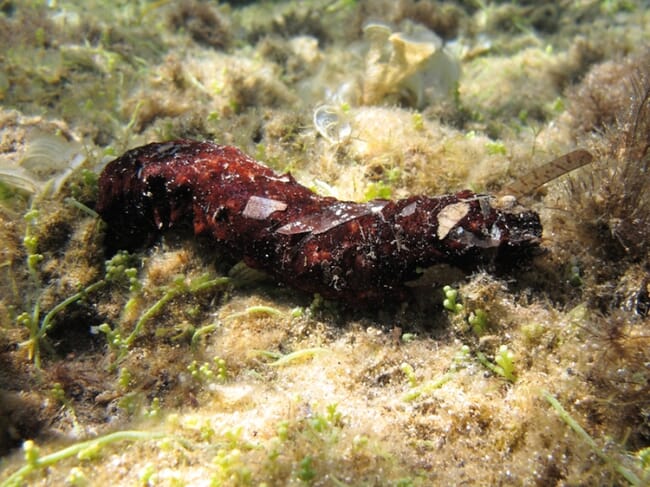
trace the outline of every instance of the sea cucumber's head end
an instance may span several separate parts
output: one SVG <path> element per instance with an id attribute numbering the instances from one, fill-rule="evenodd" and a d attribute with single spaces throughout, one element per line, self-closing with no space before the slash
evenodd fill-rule
<path id="1" fill-rule="evenodd" d="M 539 216 L 536 212 L 530 211 L 524 211 L 519 213 L 504 213 L 504 228 L 506 234 L 503 241 L 508 248 L 525 250 L 538 247 L 540 245 L 543 230 Z"/>

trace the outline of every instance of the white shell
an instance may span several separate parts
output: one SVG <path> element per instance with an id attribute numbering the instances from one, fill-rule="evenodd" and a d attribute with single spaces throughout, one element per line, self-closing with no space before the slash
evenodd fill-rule
<path id="1" fill-rule="evenodd" d="M 273 213 L 277 211 L 283 211 L 287 209 L 287 204 L 281 201 L 263 197 L 255 196 L 251 196 L 248 201 L 242 213 L 244 217 L 253 219 L 262 220 L 268 218 Z"/>
<path id="2" fill-rule="evenodd" d="M 437 235 L 440 240 L 444 239 L 455 225 L 469 212 L 470 206 L 467 202 L 459 202 L 448 205 L 438 213 L 438 222 Z"/>

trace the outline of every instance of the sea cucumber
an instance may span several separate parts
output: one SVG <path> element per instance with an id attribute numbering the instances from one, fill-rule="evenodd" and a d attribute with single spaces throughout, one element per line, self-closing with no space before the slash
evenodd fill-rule
<path id="1" fill-rule="evenodd" d="M 100 176 L 97 211 L 108 225 L 106 244 L 111 250 L 136 248 L 150 241 L 151 237 L 165 230 L 186 227 L 192 228 L 195 235 L 209 237 L 216 244 L 251 267 L 263 270 L 279 282 L 297 289 L 358 305 L 392 299 L 409 299 L 409 282 L 417 278 L 420 269 L 441 263 L 468 268 L 497 259 L 512 259 L 539 245 L 543 227 L 536 212 L 499 207 L 490 197 L 467 190 L 435 197 L 419 195 L 397 200 L 376 200 L 360 203 L 320 196 L 296 182 L 290 174 L 279 175 L 234 147 L 188 139 L 147 145 L 131 150 L 108 164 Z"/>

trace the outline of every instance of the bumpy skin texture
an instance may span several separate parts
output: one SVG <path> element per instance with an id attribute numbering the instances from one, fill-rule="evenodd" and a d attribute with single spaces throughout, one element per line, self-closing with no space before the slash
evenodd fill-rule
<path id="1" fill-rule="evenodd" d="M 509 258 L 538 245 L 542 230 L 538 215 L 528 211 L 517 213 L 494 207 L 487 196 L 467 191 L 435 197 L 417 196 L 394 201 L 376 200 L 365 203 L 347 202 L 317 195 L 295 181 L 291 174 L 279 175 L 233 147 L 189 140 L 176 141 L 149 144 L 129 151 L 106 166 L 100 177 L 97 210 L 108 225 L 107 244 L 113 251 L 119 248 L 133 249 L 146 243 L 151 236 L 168 229 L 191 226 L 195 234 L 207 236 L 235 257 L 242 258 L 249 266 L 266 271 L 278 281 L 295 288 L 358 305 L 389 299 L 406 299 L 409 292 L 407 282 L 418 278 L 418 269 L 441 263 L 470 267 L 495 258 Z"/>

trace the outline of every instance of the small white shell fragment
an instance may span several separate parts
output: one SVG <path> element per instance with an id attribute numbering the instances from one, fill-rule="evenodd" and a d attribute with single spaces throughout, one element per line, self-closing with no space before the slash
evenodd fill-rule
<path id="1" fill-rule="evenodd" d="M 506 194 L 502 196 L 497 197 L 494 203 L 494 206 L 500 209 L 505 210 L 511 210 L 516 206 L 517 200 L 515 196 Z"/>
<path id="2" fill-rule="evenodd" d="M 10 185 L 32 193 L 56 194 L 68 176 L 86 160 L 86 156 L 80 144 L 75 141 L 69 141 L 60 135 L 34 130 L 27 136 L 24 154 L 17 163 L 4 159 L 0 160 L 0 180 Z"/>
<path id="3" fill-rule="evenodd" d="M 444 239 L 450 231 L 462 218 L 466 216 L 471 206 L 465 202 L 459 202 L 448 205 L 438 213 L 438 222 L 437 235 L 440 240 Z"/>
<path id="4" fill-rule="evenodd" d="M 58 176 L 74 167 L 85 160 L 82 150 L 80 145 L 73 141 L 68 141 L 59 135 L 37 131 L 33 131 L 30 135 L 27 142 L 27 149 L 19 165 L 39 180 L 44 181 Z"/>
<path id="5" fill-rule="evenodd" d="M 351 134 L 351 125 L 345 114 L 341 109 L 333 105 L 321 105 L 314 110 L 313 121 L 314 125 L 319 134 L 331 143 L 335 144 L 343 142 L 349 138 Z"/>
<path id="6" fill-rule="evenodd" d="M 251 196 L 248 201 L 242 213 L 244 217 L 253 219 L 262 220 L 268 218 L 273 213 L 277 211 L 283 211 L 287 209 L 287 204 L 281 201 L 263 197 L 255 196 Z"/>
<path id="7" fill-rule="evenodd" d="M 405 218 L 414 214 L 417 208 L 417 202 L 412 202 L 401 210 L 399 216 Z"/>
<path id="8" fill-rule="evenodd" d="M 4 169 L 2 160 L 0 163 L 0 181 L 4 182 L 19 189 L 32 193 L 38 192 L 41 188 L 42 184 L 37 181 L 21 168 L 10 168 Z"/>

